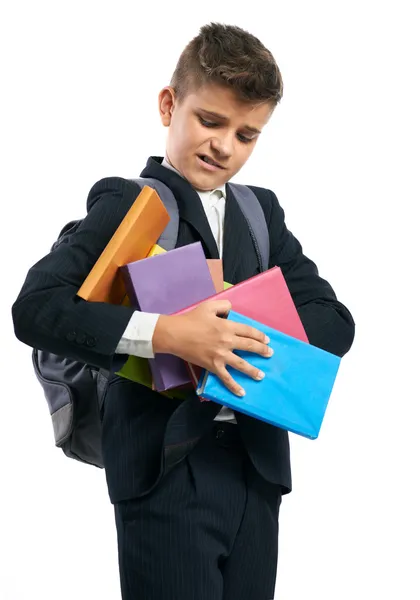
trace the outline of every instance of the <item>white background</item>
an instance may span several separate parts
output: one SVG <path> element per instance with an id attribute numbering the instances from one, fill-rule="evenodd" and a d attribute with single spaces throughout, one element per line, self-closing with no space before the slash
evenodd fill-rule
<path id="1" fill-rule="evenodd" d="M 55 447 L 47 406 L 31 368 L 30 349 L 14 339 L 10 310 L 30 266 L 44 255 L 66 221 L 84 216 L 86 196 L 95 181 L 107 175 L 138 176 L 148 156 L 164 152 L 165 132 L 158 121 L 157 92 L 167 84 L 181 50 L 202 25 L 212 20 L 243 26 L 262 39 L 278 60 L 285 82 L 284 98 L 238 180 L 274 189 L 286 212 L 287 224 L 352 313 L 357 324 L 355 345 L 344 360 L 318 441 L 291 436 L 294 491 L 283 502 L 280 523 L 280 551 L 276 600 L 419 599 L 419 459 L 418 244 L 417 205 L 419 201 L 419 31 L 418 2 L 357 0 L 351 2 L 296 0 L 248 4 L 242 1 L 172 2 L 44 1 L 3 4 L 0 15 L 1 73 L 1 324 L 0 519 L 0 600 L 112 600 L 120 598 L 113 512 L 102 471 L 69 460 Z"/>

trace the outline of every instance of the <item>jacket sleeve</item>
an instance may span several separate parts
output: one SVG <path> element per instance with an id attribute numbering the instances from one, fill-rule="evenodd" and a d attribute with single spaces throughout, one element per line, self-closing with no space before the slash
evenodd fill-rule
<path id="1" fill-rule="evenodd" d="M 15 332 L 18 339 L 29 346 L 109 370 L 118 344 L 134 312 L 133 308 L 96 302 L 87 302 L 77 296 L 77 292 L 139 193 L 138 187 L 132 182 L 119 178 L 106 178 L 96 183 L 90 191 L 87 201 L 87 214 L 77 230 L 66 243 L 62 243 L 30 269 L 18 297 L 12 307 L 12 314 Z"/>
<path id="2" fill-rule="evenodd" d="M 274 193 L 270 192 L 272 196 L 271 214 L 269 221 L 270 245 L 270 267 L 279 266 L 282 270 L 310 343 L 340 357 L 344 356 L 349 350 L 353 343 L 355 332 L 355 323 L 349 311 L 337 298 L 330 284 L 318 275 L 317 265 L 303 254 L 301 244 L 286 227 L 284 212 Z"/>

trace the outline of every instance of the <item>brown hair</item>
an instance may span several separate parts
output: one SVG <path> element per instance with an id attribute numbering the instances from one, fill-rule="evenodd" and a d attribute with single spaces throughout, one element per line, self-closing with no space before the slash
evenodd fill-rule
<path id="1" fill-rule="evenodd" d="M 275 106 L 280 100 L 283 93 L 283 81 L 277 64 L 272 54 L 255 36 L 236 26 L 232 26 L 212 23 L 202 27 L 198 35 L 186 46 L 179 59 L 171 80 L 171 84 L 181 101 L 192 89 L 196 90 L 205 84 L 212 83 L 219 84 L 234 90 L 238 97 L 247 102 L 271 102 Z"/>

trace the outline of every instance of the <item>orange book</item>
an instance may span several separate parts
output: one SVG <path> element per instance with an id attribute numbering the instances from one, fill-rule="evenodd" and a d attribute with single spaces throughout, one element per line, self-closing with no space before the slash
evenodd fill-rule
<path id="1" fill-rule="evenodd" d="M 170 220 L 170 216 L 155 190 L 146 185 L 142 190 L 129 210 L 77 293 L 83 299 L 93 302 L 106 302 L 120 305 L 126 295 L 125 288 L 119 268 L 127 264 L 147 257 L 151 249 L 163 232 Z"/>
<path id="2" fill-rule="evenodd" d="M 223 264 L 221 259 L 207 259 L 207 264 L 217 293 L 218 293 L 224 290 L 224 281 L 223 268 Z"/>

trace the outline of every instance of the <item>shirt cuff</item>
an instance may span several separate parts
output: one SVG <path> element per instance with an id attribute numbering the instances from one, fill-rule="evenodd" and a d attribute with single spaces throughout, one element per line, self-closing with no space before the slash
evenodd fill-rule
<path id="1" fill-rule="evenodd" d="M 144 313 L 139 311 L 135 311 L 130 320 L 116 349 L 116 354 L 126 354 L 144 358 L 154 358 L 154 353 L 152 344 L 152 340 L 157 321 L 161 314 L 149 313 Z"/>

